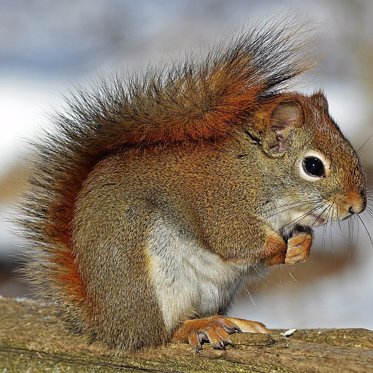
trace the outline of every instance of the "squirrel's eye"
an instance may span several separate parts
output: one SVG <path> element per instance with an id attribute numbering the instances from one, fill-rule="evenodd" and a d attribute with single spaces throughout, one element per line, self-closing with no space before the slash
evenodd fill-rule
<path id="1" fill-rule="evenodd" d="M 325 177 L 325 168 L 323 163 L 319 158 L 312 156 L 308 156 L 310 157 L 305 157 L 302 164 L 303 169 L 309 176 L 316 177 L 320 178 Z"/>

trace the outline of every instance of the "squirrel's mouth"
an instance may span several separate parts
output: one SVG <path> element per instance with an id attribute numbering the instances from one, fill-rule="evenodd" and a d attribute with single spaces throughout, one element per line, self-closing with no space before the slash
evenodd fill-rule
<path id="1" fill-rule="evenodd" d="M 305 214 L 300 212 L 295 215 L 295 216 L 299 215 L 302 217 L 292 218 L 295 223 L 289 226 L 288 227 L 287 231 L 292 231 L 298 227 L 306 227 L 310 229 L 318 227 L 323 225 L 327 223 L 328 221 L 326 217 L 321 213 L 313 213 L 305 215 Z"/>
<path id="2" fill-rule="evenodd" d="M 284 229 L 280 231 L 281 234 L 284 240 L 287 242 L 289 238 L 290 238 L 297 234 L 302 233 L 307 233 L 311 235 L 312 236 L 313 235 L 313 231 L 311 227 L 306 225 L 301 225 L 297 224 L 295 225 L 289 229 Z"/>
<path id="3" fill-rule="evenodd" d="M 303 226 L 307 226 L 311 228 L 315 228 L 325 224 L 328 222 L 328 216 L 324 214 L 325 208 L 323 209 L 317 209 L 317 210 L 307 214 L 301 213 L 301 217 L 296 220 L 299 225 Z"/>
<path id="4" fill-rule="evenodd" d="M 294 210 L 289 213 L 283 215 L 275 220 L 269 220 L 269 224 L 272 226 L 275 231 L 281 232 L 283 237 L 287 237 L 291 236 L 294 231 L 299 231 L 299 227 L 303 227 L 300 230 L 301 232 L 311 230 L 320 226 L 324 225 L 330 221 L 331 217 L 327 214 L 325 214 L 325 207 L 320 207 L 319 209 L 310 211 L 298 210 Z"/>

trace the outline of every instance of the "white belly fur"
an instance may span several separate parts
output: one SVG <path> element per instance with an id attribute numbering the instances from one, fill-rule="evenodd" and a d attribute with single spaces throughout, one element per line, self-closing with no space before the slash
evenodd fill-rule
<path id="1" fill-rule="evenodd" d="M 154 225 L 148 241 L 149 268 L 151 280 L 154 286 L 166 328 L 170 331 L 174 329 L 180 321 L 191 318 L 207 316 L 215 314 L 223 307 L 229 305 L 240 287 L 248 270 L 248 266 L 238 266 L 231 263 L 224 262 L 219 256 L 208 251 L 199 246 L 197 242 L 180 237 L 175 228 L 159 219 Z"/>

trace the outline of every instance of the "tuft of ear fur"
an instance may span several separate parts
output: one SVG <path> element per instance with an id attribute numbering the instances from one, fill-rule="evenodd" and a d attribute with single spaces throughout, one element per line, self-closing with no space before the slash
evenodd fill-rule
<path id="1" fill-rule="evenodd" d="M 327 113 L 329 108 L 329 105 L 327 100 L 323 92 L 322 91 L 318 91 L 314 93 L 310 98 L 320 109 L 323 112 Z"/>
<path id="2" fill-rule="evenodd" d="M 117 78 L 110 83 L 101 83 L 95 93 L 77 93 L 69 100 L 69 112 L 55 116 L 58 133 L 50 134 L 35 147 L 36 151 L 33 176 L 30 182 L 30 191 L 22 208 L 25 234 L 31 243 L 30 264 L 26 272 L 31 282 L 41 290 L 45 299 L 60 303 L 77 319 L 83 319 L 86 312 L 83 305 L 89 302 L 73 244 L 71 226 L 74 210 L 74 203 L 84 181 L 94 166 L 108 154 L 124 146 L 140 147 L 161 144 L 165 145 L 187 141 L 213 141 L 220 137 L 228 135 L 233 128 L 265 102 L 273 100 L 295 76 L 307 69 L 302 62 L 302 43 L 296 38 L 300 30 L 292 27 L 265 25 L 236 38 L 226 47 L 222 46 L 212 50 L 203 61 L 195 61 L 190 58 L 186 62 L 158 71 L 150 68 L 145 76 L 128 79 Z"/>

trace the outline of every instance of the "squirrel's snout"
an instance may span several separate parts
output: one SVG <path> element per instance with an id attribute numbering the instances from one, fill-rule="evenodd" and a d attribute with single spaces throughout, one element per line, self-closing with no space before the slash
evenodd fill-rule
<path id="1" fill-rule="evenodd" d="M 332 201 L 337 205 L 339 211 L 338 215 L 338 219 L 345 219 L 354 214 L 359 214 L 364 211 L 367 203 L 366 199 L 366 195 L 364 191 L 360 192 L 353 191 L 346 194 L 339 194 L 333 197 Z"/>
<path id="2" fill-rule="evenodd" d="M 358 214 L 364 211 L 366 207 L 367 201 L 366 195 L 365 191 L 361 191 L 360 193 L 351 192 L 354 194 L 353 197 L 352 199 L 351 197 L 351 202 L 352 202 L 348 210 L 350 214 Z"/>
<path id="3" fill-rule="evenodd" d="M 350 206 L 348 211 L 351 215 L 356 214 L 357 214 L 361 213 L 364 209 L 365 208 L 361 208 L 359 205 L 358 207 L 354 206 Z"/>
<path id="4" fill-rule="evenodd" d="M 365 210 L 366 205 L 367 201 L 366 200 L 366 196 L 364 191 L 358 192 L 352 191 L 354 192 L 350 192 L 343 196 L 337 196 L 336 199 L 337 204 L 343 209 L 345 209 L 348 214 L 348 215 L 359 214 Z"/>

